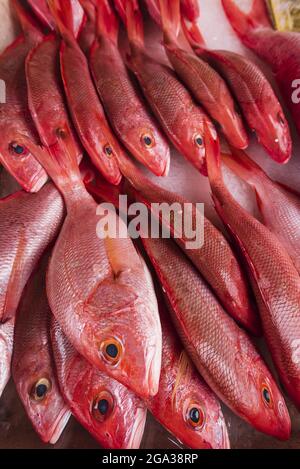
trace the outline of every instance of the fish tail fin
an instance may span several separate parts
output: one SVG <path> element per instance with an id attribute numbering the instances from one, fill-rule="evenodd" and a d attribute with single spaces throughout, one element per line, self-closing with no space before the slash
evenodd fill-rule
<path id="1" fill-rule="evenodd" d="M 48 0 L 48 4 L 52 15 L 54 18 L 57 27 L 62 37 L 67 40 L 72 40 L 76 39 L 82 27 L 84 20 L 84 12 L 82 7 L 79 2 L 74 3 L 72 0 Z"/>
<path id="2" fill-rule="evenodd" d="M 118 42 L 119 24 L 118 18 L 110 5 L 109 0 L 96 0 L 97 16 L 97 33 L 101 36 L 108 37 L 115 45 Z"/>
<path id="3" fill-rule="evenodd" d="M 144 35 L 143 20 L 141 12 L 139 7 L 138 0 L 126 0 L 126 22 L 128 35 L 130 43 L 135 46 L 139 48 L 144 48 Z"/>
<path id="4" fill-rule="evenodd" d="M 182 27 L 185 35 L 192 48 L 196 50 L 200 50 L 201 51 L 204 47 L 205 49 L 205 41 L 198 26 L 195 22 L 187 23 L 184 19 L 182 22 Z"/>
<path id="5" fill-rule="evenodd" d="M 228 167 L 237 175 L 242 179 L 252 185 L 254 185 L 259 180 L 264 179 L 268 176 L 264 172 L 244 151 L 236 149 L 231 148 L 231 154 L 222 154 L 222 158 L 226 165 Z"/>
<path id="6" fill-rule="evenodd" d="M 12 0 L 11 3 L 21 25 L 24 35 L 28 37 L 37 38 L 39 39 L 42 38 L 42 33 L 40 30 L 38 25 L 32 16 L 31 16 L 29 11 L 22 5 L 21 6 L 20 0 Z"/>
<path id="7" fill-rule="evenodd" d="M 162 26 L 161 21 L 161 15 L 160 11 L 159 0 L 145 0 L 148 12 L 153 20 L 154 20 L 156 24 L 160 27 Z"/>
<path id="8" fill-rule="evenodd" d="M 173 37 L 177 38 L 180 32 L 181 28 L 180 0 L 159 0 L 160 10 L 163 29 L 165 34 L 170 35 Z"/>
<path id="9" fill-rule="evenodd" d="M 38 147 L 32 143 L 31 139 L 22 136 L 18 139 L 18 143 L 23 144 L 25 148 L 34 154 L 36 158 L 62 193 L 65 194 L 72 188 L 76 186 L 83 186 L 82 179 L 77 160 L 77 157 L 73 147 L 70 143 L 69 139 L 64 140 L 63 129 L 57 138 L 57 142 L 49 147 Z"/>
<path id="10" fill-rule="evenodd" d="M 191 22 L 195 22 L 199 17 L 200 16 L 199 1 L 197 0 L 181 0 L 181 9 L 182 13 L 187 20 Z"/>
<path id="11" fill-rule="evenodd" d="M 214 182 L 222 181 L 221 160 L 220 145 L 216 130 L 213 128 L 206 121 L 204 124 L 204 135 L 205 149 L 207 170 L 209 179 L 211 183 Z"/>
<path id="12" fill-rule="evenodd" d="M 266 6 L 264 0 L 253 0 L 252 6 L 250 12 L 248 13 L 243 12 L 237 5 L 234 0 L 222 0 L 223 8 L 232 26 L 236 32 L 240 37 L 244 37 L 252 30 L 262 26 L 270 27 L 270 22 Z"/>

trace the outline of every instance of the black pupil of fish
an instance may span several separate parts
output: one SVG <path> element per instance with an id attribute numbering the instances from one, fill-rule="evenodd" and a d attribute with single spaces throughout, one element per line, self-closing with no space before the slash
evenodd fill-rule
<path id="1" fill-rule="evenodd" d="M 144 138 L 144 142 L 146 146 L 150 146 L 152 144 L 152 140 L 149 136 L 145 136 Z"/>
<path id="2" fill-rule="evenodd" d="M 24 151 L 24 147 L 20 145 L 16 144 L 14 144 L 13 143 L 12 148 L 14 152 L 15 153 L 19 155 L 23 153 Z"/>
<path id="3" fill-rule="evenodd" d="M 203 142 L 203 139 L 201 137 L 197 137 L 196 139 L 196 143 L 198 146 L 202 146 Z"/>
<path id="4" fill-rule="evenodd" d="M 269 389 L 264 388 L 263 391 L 263 396 L 266 402 L 269 403 L 270 403 L 271 399 L 270 394 L 268 390 Z"/>
<path id="5" fill-rule="evenodd" d="M 106 146 L 105 149 L 106 154 L 109 156 L 112 154 L 112 148 L 110 146 Z"/>
<path id="6" fill-rule="evenodd" d="M 109 406 L 109 404 L 107 400 L 106 399 L 102 399 L 100 400 L 99 401 L 97 407 L 98 410 L 101 415 L 105 415 L 107 413 Z"/>
<path id="7" fill-rule="evenodd" d="M 200 419 L 200 413 L 198 409 L 197 408 L 193 408 L 190 410 L 189 417 L 190 415 L 190 420 L 194 423 L 199 423 Z"/>
<path id="8" fill-rule="evenodd" d="M 118 354 L 118 349 L 116 345 L 114 344 L 109 344 L 108 346 L 107 344 L 106 351 L 107 355 L 112 358 L 116 358 Z"/>
<path id="9" fill-rule="evenodd" d="M 46 394 L 47 390 L 47 386 L 44 384 L 40 384 L 36 387 L 36 391 L 35 391 L 38 398 L 41 398 Z"/>

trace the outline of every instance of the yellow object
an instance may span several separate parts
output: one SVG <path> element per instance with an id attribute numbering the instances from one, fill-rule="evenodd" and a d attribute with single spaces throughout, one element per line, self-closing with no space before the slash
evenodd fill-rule
<path id="1" fill-rule="evenodd" d="M 300 0 L 267 0 L 268 8 L 273 22 L 274 28 L 280 31 L 289 31 L 300 32 Z"/>

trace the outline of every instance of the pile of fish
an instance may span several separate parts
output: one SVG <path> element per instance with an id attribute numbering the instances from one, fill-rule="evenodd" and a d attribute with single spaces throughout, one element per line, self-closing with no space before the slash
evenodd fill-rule
<path id="1" fill-rule="evenodd" d="M 282 387 L 295 404 L 300 408 L 300 195 L 274 181 L 245 153 L 251 129 L 269 156 L 279 164 L 287 163 L 293 151 L 288 121 L 278 97 L 258 64 L 234 52 L 207 49 L 197 24 L 202 3 L 194 0 L 34 0 L 11 0 L 23 32 L 0 56 L 0 78 L 6 82 L 6 104 L 0 104 L 0 162 L 23 188 L 0 201 L 0 395 L 12 375 L 19 396 L 36 432 L 44 442 L 56 443 L 72 414 L 104 448 L 139 448 L 148 411 L 183 444 L 191 448 L 230 448 L 230 441 L 220 402 L 257 430 L 286 441 L 291 435 L 291 421 L 282 391 L 255 345 L 252 337 L 264 336 Z M 204 245 L 189 249 L 185 240 L 173 218 L 168 219 L 154 209 L 159 203 L 184 205 L 188 201 L 154 183 L 139 166 L 143 165 L 156 176 L 168 177 L 171 144 L 203 175 L 209 179 L 214 206 L 227 231 L 226 235 L 204 217 Z M 300 132 L 300 107 L 290 100 L 292 80 L 300 74 L 300 35 L 272 30 L 264 0 L 254 0 L 251 12 L 245 15 L 232 0 L 223 0 L 223 8 L 242 42 L 271 65 L 284 99 Z M 117 197 L 125 193 L 134 201 L 143 202 L 162 228 L 169 228 L 172 238 L 154 238 L 142 233 L 138 244 L 131 239 L 121 215 Z M 258 221 L 233 198 L 223 179 L 221 163 L 228 167 L 255 190 L 262 221 Z M 164 60 L 149 51 L 144 38 L 144 20 L 156 22 L 164 38 L 156 46 L 166 52 Z M 99 227 L 98 202 L 113 202 L 120 211 L 108 210 L 108 220 L 121 228 L 125 236 L 105 236 L 104 227 Z M 199 208 L 192 204 L 192 222 L 195 227 Z"/>

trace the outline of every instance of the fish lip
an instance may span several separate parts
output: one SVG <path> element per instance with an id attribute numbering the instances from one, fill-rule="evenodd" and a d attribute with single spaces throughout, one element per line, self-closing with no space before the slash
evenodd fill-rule
<path id="1" fill-rule="evenodd" d="M 51 438 L 49 439 L 49 443 L 54 445 L 57 442 L 66 426 L 71 415 L 71 412 L 67 406 L 64 406 L 55 421 L 52 427 L 51 432 Z"/>
<path id="2" fill-rule="evenodd" d="M 140 445 L 144 432 L 146 421 L 147 415 L 147 411 L 145 407 L 139 407 L 135 417 L 135 419 L 132 431 L 131 430 L 130 438 L 127 445 L 125 449 L 139 449 Z"/>

